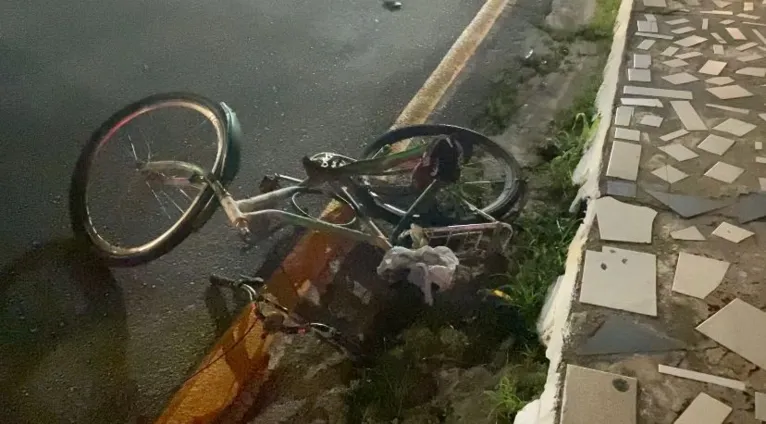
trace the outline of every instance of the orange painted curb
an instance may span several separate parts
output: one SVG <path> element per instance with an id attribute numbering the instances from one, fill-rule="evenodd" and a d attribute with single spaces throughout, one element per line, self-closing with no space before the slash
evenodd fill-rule
<path id="1" fill-rule="evenodd" d="M 260 386 L 267 378 L 270 336 L 264 338 L 261 325 L 257 321 L 252 308 L 248 308 L 234 320 L 229 329 L 205 358 L 193 377 L 188 380 L 174 396 L 156 424 L 205 424 L 213 422 L 236 398 L 242 388 L 248 383 L 249 395 L 255 396 Z M 313 231 L 305 235 L 287 256 L 280 267 L 270 278 L 267 284 L 270 293 L 277 297 L 280 303 L 291 310 L 298 304 L 301 294 L 312 286 L 322 294 L 334 277 L 331 263 L 342 260 L 353 248 L 356 242 Z M 495 23 L 510 0 L 487 0 L 472 21 L 464 30 L 437 67 L 395 122 L 394 127 L 422 123 L 426 121 Z M 347 222 L 352 211 L 333 201 L 322 213 L 326 220 L 333 222 Z"/>

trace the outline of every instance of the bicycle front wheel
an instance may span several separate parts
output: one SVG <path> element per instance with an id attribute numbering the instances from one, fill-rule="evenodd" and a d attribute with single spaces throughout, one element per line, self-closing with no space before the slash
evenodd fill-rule
<path id="1" fill-rule="evenodd" d="M 82 151 L 75 168 L 70 185 L 70 220 L 75 235 L 111 266 L 132 266 L 148 262 L 170 251 L 210 217 L 217 204 L 208 178 L 228 182 L 238 166 L 237 141 L 239 129 L 235 115 L 226 106 L 196 95 L 185 93 L 169 93 L 150 96 L 129 105 L 114 114 L 95 131 Z M 181 163 L 189 166 L 167 166 Z"/>
<path id="2" fill-rule="evenodd" d="M 389 131 L 367 147 L 363 154 L 366 159 L 375 158 L 434 142 L 438 138 L 450 137 L 461 145 L 464 154 L 460 180 L 441 189 L 432 200 L 413 217 L 413 221 L 425 225 L 453 225 L 486 222 L 485 214 L 500 220 L 518 203 L 522 195 L 522 170 L 514 157 L 498 144 L 482 134 L 465 128 L 442 124 L 423 124 L 399 128 Z M 364 178 L 364 183 L 373 195 L 379 214 L 395 224 L 421 193 L 412 187 L 412 172 L 419 161 L 415 160 L 390 170 L 386 176 Z"/>

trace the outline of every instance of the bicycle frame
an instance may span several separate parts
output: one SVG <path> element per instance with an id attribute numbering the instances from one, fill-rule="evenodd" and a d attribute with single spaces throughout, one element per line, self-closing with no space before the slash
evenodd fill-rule
<path id="1" fill-rule="evenodd" d="M 149 162 L 143 165 L 142 171 L 163 175 L 167 172 L 178 171 L 190 173 L 192 177 L 186 180 L 186 184 L 193 185 L 195 178 L 211 185 L 220 204 L 232 225 L 240 231 L 240 235 L 249 242 L 250 234 L 249 224 L 254 218 L 264 217 L 278 220 L 285 223 L 304 227 L 312 230 L 323 231 L 376 246 L 386 250 L 392 247 L 392 241 L 401 232 L 413 209 L 432 192 L 435 182 L 430 185 L 413 205 L 410 212 L 402 218 L 390 240 L 369 217 L 364 202 L 358 202 L 349 192 L 348 187 L 356 185 L 350 179 L 355 176 L 371 176 L 390 175 L 389 169 L 396 166 L 421 157 L 426 148 L 425 145 L 379 158 L 356 161 L 333 169 L 333 180 L 318 181 L 308 177 L 303 180 L 278 174 L 277 177 L 296 184 L 244 199 L 237 200 L 227 191 L 219 181 L 206 175 L 204 170 L 193 164 L 180 161 L 159 161 Z M 288 199 L 295 194 L 314 188 L 324 182 L 331 188 L 328 194 L 337 196 L 345 200 L 368 231 L 364 232 L 317 219 L 273 208 L 273 204 L 279 201 Z M 174 184 L 181 185 L 185 182 L 176 181 Z"/>

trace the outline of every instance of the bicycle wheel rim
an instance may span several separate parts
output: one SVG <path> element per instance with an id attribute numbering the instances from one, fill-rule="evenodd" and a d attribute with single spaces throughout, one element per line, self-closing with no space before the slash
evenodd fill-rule
<path id="1" fill-rule="evenodd" d="M 85 216 L 88 221 L 83 227 L 92 244 L 99 250 L 111 257 L 132 257 L 144 255 L 157 249 L 194 218 L 209 201 L 212 196 L 212 189 L 205 183 L 180 217 L 164 231 L 152 239 L 137 246 L 119 246 L 106 239 L 96 228 L 92 220 L 89 194 L 90 190 L 89 178 L 95 161 L 98 157 L 99 151 L 111 141 L 119 142 L 113 139 L 119 130 L 139 117 L 160 109 L 178 107 L 195 111 L 203 116 L 214 128 L 217 141 L 215 157 L 211 173 L 215 176 L 222 172 L 227 136 L 225 115 L 201 99 L 195 99 L 188 95 L 178 96 L 169 94 L 150 97 L 127 107 L 113 116 L 92 138 L 92 147 L 88 153 L 88 159 L 85 170 L 85 186 L 82 194 Z"/>

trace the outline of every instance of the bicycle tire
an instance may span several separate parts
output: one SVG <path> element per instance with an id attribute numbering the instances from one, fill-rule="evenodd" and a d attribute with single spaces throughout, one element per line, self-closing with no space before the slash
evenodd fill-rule
<path id="1" fill-rule="evenodd" d="M 508 167 L 509 171 L 506 176 L 506 183 L 503 191 L 494 202 L 481 210 L 485 213 L 499 220 L 509 213 L 521 199 L 523 194 L 523 181 L 522 168 L 514 157 L 504 148 L 481 133 L 462 127 L 445 124 L 421 124 L 397 128 L 389 131 L 367 146 L 363 153 L 364 158 L 370 158 L 383 147 L 415 137 L 445 135 L 455 135 L 458 142 L 462 144 L 471 143 L 482 145 L 492 156 L 501 161 Z M 487 220 L 474 212 L 458 220 L 435 219 L 428 223 L 432 225 L 458 225 L 485 222 Z M 376 201 L 367 206 L 374 209 L 377 215 L 396 225 L 403 215 L 381 205 Z"/>
<path id="2" fill-rule="evenodd" d="M 179 220 L 160 236 L 138 248 L 117 248 L 99 236 L 90 218 L 86 194 L 91 164 L 101 142 L 121 123 L 143 109 L 162 103 L 178 101 L 198 105 L 213 114 L 222 124 L 222 135 L 219 139 L 218 151 L 215 162 L 207 177 L 226 185 L 233 179 L 239 168 L 239 146 L 241 131 L 236 115 L 223 103 L 217 103 L 199 95 L 182 92 L 173 92 L 152 95 L 131 103 L 113 114 L 94 131 L 80 154 L 70 181 L 69 200 L 70 223 L 76 239 L 111 267 L 129 267 L 147 263 L 169 252 L 207 221 L 219 206 L 212 187 L 207 184 Z"/>

